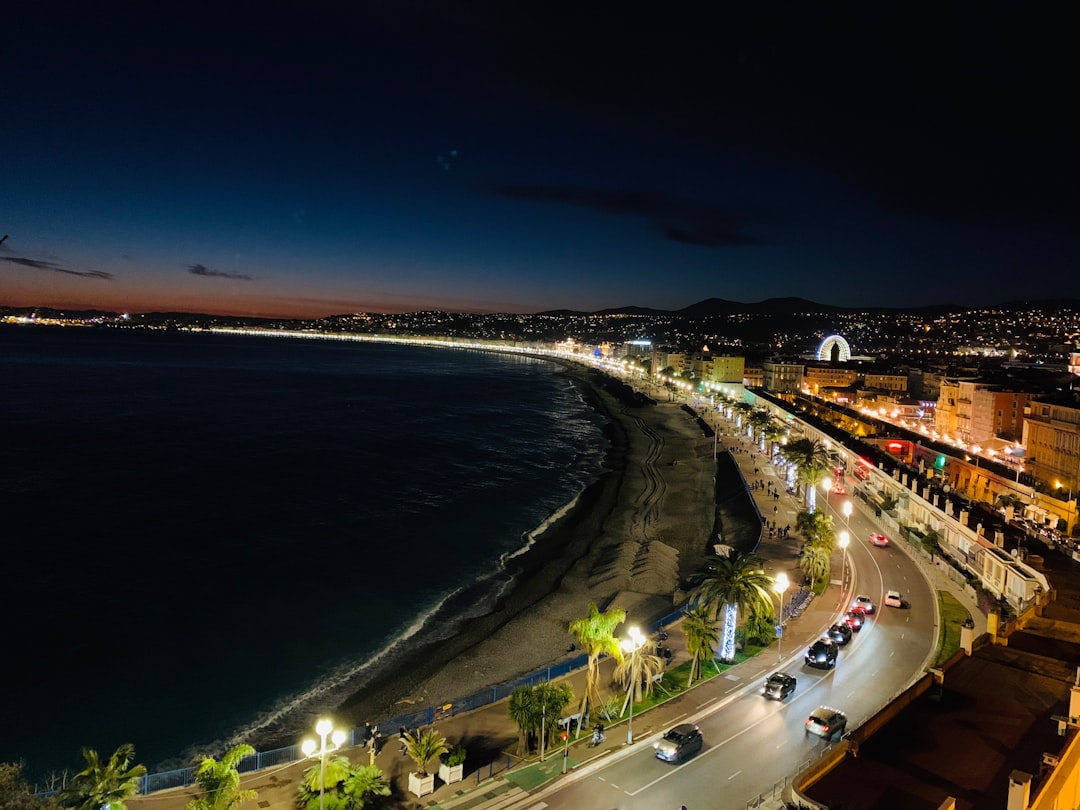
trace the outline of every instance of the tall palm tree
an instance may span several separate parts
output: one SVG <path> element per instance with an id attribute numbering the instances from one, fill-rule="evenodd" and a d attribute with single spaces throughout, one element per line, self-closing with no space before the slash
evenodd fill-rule
<path id="1" fill-rule="evenodd" d="M 147 773 L 145 766 L 131 764 L 134 754 L 134 745 L 122 744 L 105 762 L 101 761 L 97 751 L 87 748 L 81 751 L 87 767 L 73 777 L 67 789 L 62 792 L 60 799 L 62 805 L 75 810 L 127 810 L 123 800 L 137 793 L 139 779 Z"/>
<path id="2" fill-rule="evenodd" d="M 820 546 L 808 545 L 805 549 L 802 557 L 799 562 L 799 567 L 806 576 L 811 588 L 830 574 L 830 554 Z"/>
<path id="3" fill-rule="evenodd" d="M 796 531 L 805 541 L 807 547 L 816 547 L 824 549 L 827 555 L 831 555 L 835 548 L 836 535 L 831 517 L 820 511 L 803 511 L 796 516 Z"/>
<path id="4" fill-rule="evenodd" d="M 601 655 L 610 655 L 621 661 L 622 653 L 618 639 L 614 635 L 615 628 L 626 619 L 625 609 L 612 608 L 602 614 L 595 603 L 590 603 L 588 615 L 571 621 L 568 629 L 588 655 L 588 665 L 585 690 L 582 696 L 580 712 L 585 723 L 591 707 L 600 701 L 599 688 L 599 660 Z"/>
<path id="5" fill-rule="evenodd" d="M 784 448 L 784 456 L 797 467 L 797 480 L 806 486 L 806 498 L 810 510 L 814 512 L 816 505 L 816 488 L 831 468 L 831 457 L 828 450 L 819 441 L 803 438 L 790 443 Z"/>
<path id="6" fill-rule="evenodd" d="M 755 441 L 760 441 L 763 443 L 765 436 L 764 429 L 772 423 L 772 414 L 767 410 L 762 408 L 752 410 L 747 419 L 748 423 L 756 430 Z"/>
<path id="7" fill-rule="evenodd" d="M 404 737 L 406 752 L 416 765 L 421 776 L 428 776 L 427 763 L 432 759 L 449 751 L 445 737 L 433 728 L 425 731 L 407 732 Z"/>
<path id="8" fill-rule="evenodd" d="M 197 764 L 194 774 L 195 782 L 201 794 L 186 805 L 186 810 L 232 810 L 244 802 L 256 800 L 257 791 L 240 789 L 240 775 L 238 769 L 241 759 L 255 754 L 255 749 L 251 745 L 241 744 L 233 747 L 219 761 L 209 756 L 202 757 Z"/>
<path id="9" fill-rule="evenodd" d="M 771 592 L 772 578 L 765 573 L 762 560 L 758 555 L 735 551 L 729 557 L 710 559 L 696 576 L 692 596 L 700 601 L 714 618 L 723 611 L 723 626 L 719 653 L 722 661 L 733 662 L 735 653 L 735 635 L 739 611 L 748 612 L 754 604 L 771 602 Z"/>
<path id="10" fill-rule="evenodd" d="M 694 679 L 700 675 L 703 662 L 712 657 L 719 638 L 715 622 L 709 615 L 707 606 L 699 604 L 683 612 L 684 619 L 682 625 L 687 651 L 691 657 L 691 665 L 687 684 L 688 688 L 692 683 Z"/>
<path id="11" fill-rule="evenodd" d="M 644 645 L 628 658 L 624 658 L 616 667 L 613 674 L 615 681 L 628 690 L 621 713 L 625 713 L 632 695 L 635 703 L 641 702 L 643 695 L 651 695 L 657 675 L 662 675 L 665 668 L 665 661 L 656 652 L 655 642 L 646 641 Z"/>
<path id="12" fill-rule="evenodd" d="M 786 429 L 781 425 L 770 420 L 770 423 L 763 428 L 763 434 L 766 440 L 773 446 L 769 450 L 769 455 L 772 456 L 775 446 L 776 441 L 782 437 L 787 433 Z"/>

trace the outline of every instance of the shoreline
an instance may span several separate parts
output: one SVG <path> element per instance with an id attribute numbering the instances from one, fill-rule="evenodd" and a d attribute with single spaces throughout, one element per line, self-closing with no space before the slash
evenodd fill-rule
<path id="1" fill-rule="evenodd" d="M 529 551 L 506 560 L 511 584 L 486 614 L 463 620 L 449 636 L 438 637 L 447 623 L 457 622 L 460 609 L 471 604 L 477 587 L 468 587 L 444 605 L 404 650 L 394 655 L 360 688 L 342 702 L 332 714 L 351 727 L 388 720 L 417 710 L 453 702 L 552 665 L 573 654 L 567 623 L 585 613 L 593 600 L 603 609 L 617 604 L 627 610 L 627 624 L 647 623 L 675 609 L 675 592 L 706 556 L 716 517 L 711 445 L 697 420 L 680 406 L 666 403 L 645 405 L 611 393 L 622 384 L 588 366 L 564 363 L 562 370 L 578 388 L 585 403 L 606 419 L 605 471 L 579 495 L 573 507 L 539 534 Z"/>

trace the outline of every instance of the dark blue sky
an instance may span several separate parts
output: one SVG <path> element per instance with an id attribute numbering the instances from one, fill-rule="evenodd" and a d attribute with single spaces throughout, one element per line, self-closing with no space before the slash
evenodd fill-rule
<path id="1" fill-rule="evenodd" d="M 1073 84 L 1080 73 L 1067 19 L 1010 4 L 936 5 L 930 11 L 882 4 L 711 4 L 681 11 L 522 3 L 309 2 L 292 4 L 58 4 L 45 1 L 5 10 L 0 26 L 0 236 L 0 304 L 313 316 L 363 310 L 539 311 L 556 308 L 588 310 L 627 305 L 674 309 L 711 297 L 748 301 L 791 295 L 838 305 L 986 304 L 1022 298 L 1080 297 L 1080 166 Z"/>

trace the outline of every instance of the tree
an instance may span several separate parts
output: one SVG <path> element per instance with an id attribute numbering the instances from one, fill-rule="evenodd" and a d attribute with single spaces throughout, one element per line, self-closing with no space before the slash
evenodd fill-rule
<path id="1" fill-rule="evenodd" d="M 537 727 L 536 718 L 538 713 L 537 698 L 531 686 L 523 686 L 516 689 L 511 693 L 508 705 L 508 711 L 511 718 L 518 727 L 520 732 L 519 743 L 519 752 L 524 752 L 528 744 L 528 735 Z"/>
<path id="2" fill-rule="evenodd" d="M 585 690 L 582 696 L 580 711 L 582 718 L 587 718 L 591 705 L 599 702 L 599 660 L 601 655 L 610 655 L 621 661 L 622 657 L 621 647 L 614 634 L 615 628 L 626 619 L 625 609 L 613 608 L 602 614 L 595 603 L 590 603 L 588 616 L 570 621 L 568 629 L 588 655 L 588 665 Z"/>
<path id="3" fill-rule="evenodd" d="M 820 511 L 803 511 L 796 516 L 796 531 L 804 540 L 807 546 L 817 547 L 826 551 L 827 555 L 831 555 L 835 548 L 835 542 L 836 538 L 831 517 Z"/>
<path id="4" fill-rule="evenodd" d="M 414 733 L 406 733 L 404 739 L 407 754 L 416 763 L 420 776 L 428 776 L 427 764 L 431 759 L 439 756 L 449 750 L 445 737 L 433 729 L 429 729 L 425 731 L 418 730 Z"/>
<path id="5" fill-rule="evenodd" d="M 810 439 L 802 438 L 788 444 L 783 451 L 785 457 L 797 467 L 797 480 L 805 486 L 806 498 L 810 511 L 814 511 L 816 504 L 816 488 L 832 466 L 832 459 L 827 449 L 819 442 Z"/>
<path id="6" fill-rule="evenodd" d="M 935 556 L 941 556 L 942 552 L 941 545 L 941 535 L 936 529 L 930 529 L 922 539 L 923 547 L 930 553 L 932 561 Z"/>
<path id="7" fill-rule="evenodd" d="M 390 795 L 390 787 L 381 769 L 370 765 L 352 765 L 346 756 L 340 755 L 327 759 L 325 766 L 325 781 L 320 783 L 320 775 L 324 769 L 321 764 L 315 764 L 306 769 L 298 791 L 296 804 L 299 810 L 319 810 L 321 804 L 325 805 L 326 810 L 360 810 L 369 805 L 374 797 Z"/>
<path id="8" fill-rule="evenodd" d="M 683 612 L 684 619 L 682 625 L 687 651 L 691 658 L 691 665 L 687 684 L 688 688 L 700 674 L 704 661 L 712 657 L 719 638 L 718 632 L 714 621 L 710 618 L 707 606 L 699 604 Z"/>
<path id="9" fill-rule="evenodd" d="M 735 647 L 735 634 L 739 611 L 747 612 L 757 603 L 770 603 L 772 579 L 764 572 L 762 559 L 756 555 L 737 551 L 724 558 L 710 559 L 694 578 L 696 583 L 691 594 L 703 604 L 714 618 L 723 610 L 723 628 L 719 653 L 721 660 L 728 662 L 734 661 Z"/>
<path id="10" fill-rule="evenodd" d="M 768 607 L 761 605 L 750 611 L 744 624 L 744 628 L 747 639 L 754 639 L 767 645 L 775 638 L 777 620 L 774 607 L 771 602 Z"/>
<path id="11" fill-rule="evenodd" d="M 35 795 L 31 786 L 26 780 L 22 772 L 22 765 L 14 763 L 0 763 L 0 809 L 5 810 L 52 810 L 56 805 L 52 799 L 41 798 Z"/>
<path id="12" fill-rule="evenodd" d="M 138 793 L 139 779 L 147 773 L 145 766 L 131 764 L 134 754 L 134 745 L 124 743 L 103 763 L 95 749 L 84 748 L 82 754 L 87 766 L 72 778 L 71 783 L 61 794 L 61 805 L 75 810 L 127 810 L 123 800 Z"/>
<path id="13" fill-rule="evenodd" d="M 775 446 L 776 441 L 788 433 L 783 426 L 772 421 L 763 428 L 763 434 L 765 439 Z M 770 447 L 770 457 L 772 454 L 772 450 Z"/>
<path id="14" fill-rule="evenodd" d="M 820 581 L 827 577 L 830 571 L 830 555 L 820 546 L 807 545 L 799 562 L 799 567 L 806 576 L 812 589 Z"/>
<path id="15" fill-rule="evenodd" d="M 766 427 L 772 423 L 772 415 L 767 409 L 753 409 L 747 419 L 750 425 L 757 431 L 755 440 L 764 441 L 765 436 L 764 432 Z"/>
<path id="16" fill-rule="evenodd" d="M 255 754 L 255 750 L 251 745 L 241 744 L 233 747 L 218 761 L 209 756 L 202 757 L 197 764 L 194 775 L 195 782 L 201 794 L 186 805 L 186 810 L 232 810 L 244 802 L 255 800 L 257 796 L 256 790 L 241 790 L 238 766 L 243 758 Z"/>
<path id="17" fill-rule="evenodd" d="M 624 713 L 632 695 L 635 703 L 641 702 L 643 694 L 650 695 L 657 675 L 662 675 L 665 668 L 665 660 L 657 655 L 655 642 L 647 641 L 631 656 L 625 658 L 616 666 L 613 676 L 616 682 L 627 689 L 627 696 L 623 704 Z"/>

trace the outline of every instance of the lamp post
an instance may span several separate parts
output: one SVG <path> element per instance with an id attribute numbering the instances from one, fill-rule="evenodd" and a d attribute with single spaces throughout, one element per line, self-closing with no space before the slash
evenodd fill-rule
<path id="1" fill-rule="evenodd" d="M 833 487 L 833 480 L 826 476 L 821 483 L 826 493 L 826 512 L 831 508 L 831 491 Z"/>
<path id="2" fill-rule="evenodd" d="M 305 756 L 311 757 L 317 753 L 320 759 L 320 810 L 325 810 L 325 775 L 326 755 L 340 748 L 346 738 L 346 733 L 342 730 L 334 730 L 330 720 L 323 718 L 316 723 L 315 730 L 320 738 L 319 743 L 310 738 L 304 740 L 301 745 L 301 749 Z M 327 745 L 327 737 L 330 737 L 331 745 Z"/>
<path id="3" fill-rule="evenodd" d="M 776 577 L 773 586 L 773 590 L 779 595 L 780 605 L 780 610 L 777 622 L 778 660 L 782 660 L 782 648 L 783 618 L 784 595 L 790 584 L 787 574 L 781 571 Z"/>
<path id="4" fill-rule="evenodd" d="M 845 528 L 850 529 L 850 519 L 853 509 L 853 502 L 847 499 L 842 505 L 841 509 L 845 519 Z"/>
<path id="5" fill-rule="evenodd" d="M 637 626 L 629 628 L 629 638 L 621 640 L 620 645 L 623 652 L 631 656 L 630 677 L 628 692 L 628 704 L 629 708 L 627 738 L 627 745 L 633 745 L 633 733 L 632 726 L 634 693 L 639 675 L 636 656 L 647 640 Z"/>
<path id="6" fill-rule="evenodd" d="M 842 588 L 844 583 L 846 580 L 846 551 L 850 541 L 849 531 L 843 530 L 839 534 L 839 544 L 842 550 Z"/>

